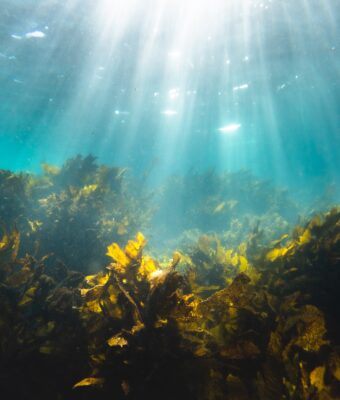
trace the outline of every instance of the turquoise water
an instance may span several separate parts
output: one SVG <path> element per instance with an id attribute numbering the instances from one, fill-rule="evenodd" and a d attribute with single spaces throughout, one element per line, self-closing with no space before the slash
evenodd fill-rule
<path id="1" fill-rule="evenodd" d="M 130 167 L 136 174 L 153 167 L 152 180 L 158 181 L 174 173 L 184 173 L 190 169 L 202 171 L 213 167 L 216 171 L 248 169 L 258 176 L 268 178 L 282 186 L 320 190 L 339 181 L 340 167 L 339 98 L 340 91 L 339 26 L 340 4 L 339 0 L 187 1 L 92 1 L 20 0 L 2 0 L 0 19 L 0 167 L 5 169 L 39 171 L 41 161 L 59 165 L 76 154 L 94 154 L 102 162 Z"/>
<path id="2" fill-rule="evenodd" d="M 4 400 L 230 400 L 311 400 L 340 399 L 340 30 L 340 0 L 0 0 L 0 394 Z"/>

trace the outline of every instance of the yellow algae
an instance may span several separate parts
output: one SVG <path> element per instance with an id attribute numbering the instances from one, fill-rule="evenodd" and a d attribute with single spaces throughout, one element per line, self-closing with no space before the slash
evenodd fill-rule
<path id="1" fill-rule="evenodd" d="M 119 269 L 119 267 L 123 267 L 123 269 L 128 266 L 131 260 L 130 259 L 120 247 L 116 243 L 112 243 L 107 249 L 107 253 L 105 253 L 120 265 L 117 268 Z"/>
<path id="2" fill-rule="evenodd" d="M 132 241 L 133 240 L 128 241 L 128 243 L 125 249 L 126 254 L 127 254 L 130 259 L 136 259 L 140 254 L 144 247 L 146 243 L 146 241 L 142 233 L 138 232 L 136 236 L 136 240 Z"/>
<path id="3" fill-rule="evenodd" d="M 104 381 L 104 379 L 103 378 L 89 377 L 87 378 L 85 378 L 74 385 L 73 388 L 75 388 L 87 386 L 99 386 L 103 385 Z"/>
<path id="4" fill-rule="evenodd" d="M 128 343 L 126 339 L 125 339 L 119 335 L 116 335 L 107 340 L 107 344 L 111 347 L 116 347 L 114 346 L 122 347 L 126 346 Z"/>
<path id="5" fill-rule="evenodd" d="M 267 260 L 272 262 L 281 257 L 282 257 L 287 253 L 288 249 L 288 248 L 283 247 L 281 248 L 275 248 L 270 251 L 266 254 L 266 258 Z"/>
<path id="6" fill-rule="evenodd" d="M 249 264 L 247 258 L 243 256 L 239 256 L 239 271 L 245 273 L 249 270 Z"/>
<path id="7" fill-rule="evenodd" d="M 298 244 L 300 245 L 304 245 L 308 243 L 309 243 L 312 238 L 312 235 L 310 229 L 306 229 L 301 236 L 299 236 L 298 240 Z"/>
<path id="8" fill-rule="evenodd" d="M 324 366 L 320 366 L 313 369 L 313 370 L 310 374 L 310 379 L 311 385 L 315 386 L 318 390 L 319 391 L 320 391 L 325 387 L 324 382 L 325 368 Z"/>
<path id="9" fill-rule="evenodd" d="M 157 264 L 152 258 L 148 257 L 143 257 L 141 264 L 139 268 L 138 273 L 142 276 L 148 278 L 159 268 Z"/>
<path id="10" fill-rule="evenodd" d="M 37 287 L 32 287 L 28 289 L 27 290 L 24 294 L 24 295 L 20 301 L 19 301 L 18 305 L 21 306 L 25 306 L 33 301 L 35 295 L 37 290 Z"/>

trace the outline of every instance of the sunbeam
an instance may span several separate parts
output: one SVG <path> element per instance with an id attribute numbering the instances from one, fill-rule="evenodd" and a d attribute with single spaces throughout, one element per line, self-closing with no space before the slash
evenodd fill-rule
<path id="1" fill-rule="evenodd" d="M 181 170 L 197 157 L 206 166 L 231 169 L 250 168 L 262 173 L 271 170 L 271 178 L 290 182 L 306 172 L 305 163 L 294 155 L 294 128 L 287 121 L 294 121 L 299 130 L 299 149 L 306 142 L 323 142 L 323 147 L 332 153 L 332 142 L 337 126 L 335 82 L 339 73 L 339 61 L 336 55 L 338 41 L 336 19 L 331 0 L 312 7 L 307 1 L 285 2 L 270 0 L 210 1 L 150 0 L 144 1 L 130 0 L 70 1 L 64 6 L 53 0 L 40 3 L 42 7 L 32 7 L 28 1 L 15 24 L 3 25 L 7 39 L 0 51 L 10 70 L 3 69 L 4 88 L 15 103 L 16 118 L 3 117 L 1 124 L 4 132 L 20 131 L 19 141 L 30 132 L 21 156 L 17 157 L 18 167 L 37 163 L 49 153 L 49 148 L 54 148 L 53 160 L 58 163 L 73 153 L 93 151 L 106 161 L 115 160 L 140 167 L 161 154 L 163 161 L 158 173 L 171 174 L 173 168 Z M 8 14 L 24 5 L 6 1 L 4 7 Z M 313 130 L 307 126 L 322 107 L 326 116 L 313 123 Z M 308 157 L 319 157 L 321 162 L 327 162 L 324 155 L 311 150 Z M 323 19 L 315 33 L 314 22 L 319 18 Z M 329 166 L 328 173 L 336 175 L 336 167 Z M 326 125 L 330 131 L 328 135 L 320 134 Z M 319 63 L 324 59 L 329 60 L 324 69 Z M 17 61 L 24 58 L 26 62 L 24 67 Z M 25 148 L 33 143 L 29 155 Z M 234 136 L 229 145 L 226 136 Z M 39 137 L 39 147 L 33 144 Z M 5 141 L 14 141 L 10 136 Z"/>
<path id="2" fill-rule="evenodd" d="M 340 399 L 340 56 L 340 0 L 0 0 L 0 394 L 4 400 L 175 400 Z"/>

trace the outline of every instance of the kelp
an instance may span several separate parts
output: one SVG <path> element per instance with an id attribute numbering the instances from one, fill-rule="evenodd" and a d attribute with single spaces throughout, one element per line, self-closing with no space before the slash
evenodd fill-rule
<path id="1" fill-rule="evenodd" d="M 107 254 L 114 261 L 107 267 L 108 273 L 84 278 L 90 288 L 82 290 L 85 302 L 81 310 L 81 315 L 89 335 L 89 350 L 92 368 L 90 375 L 81 382 L 93 379 L 102 383 L 102 390 L 110 392 L 110 388 L 113 383 L 111 377 L 120 377 L 116 384 L 116 388 L 120 385 L 122 392 L 118 395 L 129 398 L 143 398 L 147 396 L 152 398 L 162 391 L 162 386 L 166 383 L 168 393 L 163 394 L 164 399 L 185 394 L 190 398 L 220 398 L 226 386 L 222 374 L 218 370 L 218 363 L 236 365 L 250 359 L 255 363 L 260 355 L 263 338 L 252 333 L 247 318 L 250 314 L 262 330 L 267 318 L 261 314 L 254 290 L 250 286 L 250 278 L 244 274 L 238 274 L 229 286 L 204 299 L 190 291 L 189 277 L 176 271 L 180 256 L 176 253 L 168 266 L 161 268 L 158 263 L 142 254 L 145 243 L 144 235 L 138 233 L 134 241 L 129 241 L 124 250 L 116 244 L 109 245 Z M 190 375 L 200 375 L 203 385 L 192 386 Z M 152 376 L 152 386 L 149 386 L 149 376 Z M 128 388 L 128 393 L 124 392 L 123 387 Z M 74 389 L 80 387 L 76 382 Z M 213 374 L 214 380 L 208 379 Z M 216 388 L 211 392 L 211 385 Z"/>
<path id="2" fill-rule="evenodd" d="M 264 245 L 281 231 L 285 232 L 299 212 L 298 206 L 289 199 L 286 191 L 280 190 L 246 172 L 218 174 L 211 172 L 203 174 L 189 173 L 185 176 L 169 178 L 164 187 L 157 190 L 146 190 L 142 180 L 132 177 L 126 168 L 102 166 L 92 155 L 84 157 L 79 155 L 68 160 L 60 167 L 42 163 L 42 174 L 15 174 L 8 171 L 0 171 L 0 192 L 1 198 L 0 219 L 9 230 L 16 226 L 22 234 L 21 252 L 33 254 L 38 257 L 52 253 L 70 269 L 85 271 L 96 271 L 105 261 L 105 249 L 112 240 L 122 245 L 139 230 L 151 232 L 151 239 L 156 251 L 162 244 L 166 247 L 159 257 L 167 250 L 179 247 L 184 250 L 184 242 L 194 243 L 197 237 L 210 230 L 218 233 L 223 242 L 230 248 L 240 245 L 248 234 L 258 230 L 257 241 Z"/>
<path id="3" fill-rule="evenodd" d="M 25 174 L 17 174 L 4 170 L 0 170 L 0 196 L 1 200 L 0 209 L 0 215 L 1 217 L 0 222 L 4 228 L 9 229 L 13 228 L 13 221 L 18 225 L 25 222 L 25 214 L 29 206 L 29 193 L 28 189 L 29 183 L 29 175 Z"/>
<path id="4" fill-rule="evenodd" d="M 254 283 L 258 280 L 260 276 L 259 272 L 255 268 L 251 259 L 254 249 L 253 237 L 237 246 L 237 248 L 227 248 L 216 235 L 202 235 L 199 239 L 196 245 L 192 245 L 187 248 L 187 253 L 183 255 L 181 263 L 181 268 L 188 273 L 188 278 L 191 285 L 191 289 L 195 294 L 199 294 L 204 297 L 222 288 L 231 283 L 236 276 L 241 273 L 245 273 Z"/>
<path id="5" fill-rule="evenodd" d="M 28 255 L 22 258 L 17 258 L 20 237 L 17 231 L 5 234 L 0 243 L 8 243 L 0 248 L 0 309 L 1 313 L 0 324 L 0 377 L 4 397 L 27 399 L 35 396 L 42 398 L 49 395 L 50 390 L 55 393 L 55 398 L 66 394 L 72 381 L 78 377 L 79 370 L 86 361 L 84 357 L 86 347 L 82 346 L 82 334 L 76 309 L 80 297 L 75 289 L 82 279 L 81 275 L 76 276 L 69 270 L 59 281 L 46 273 L 45 264 L 48 258 L 37 259 Z M 45 374 L 48 369 L 55 370 L 54 374 Z M 68 351 L 72 351 L 72 358 L 68 360 Z M 38 378 L 44 376 L 44 379 Z"/>
<path id="6" fill-rule="evenodd" d="M 121 245 L 139 230 L 147 226 L 151 218 L 152 210 L 148 192 L 137 184 L 136 180 L 127 174 L 127 170 L 123 168 L 113 167 L 98 164 L 92 155 L 86 157 L 78 156 L 69 160 L 61 167 L 42 164 L 42 175 L 24 174 L 15 174 L 8 171 L 0 171 L 0 222 L 8 231 L 16 227 L 21 231 L 21 255 L 28 253 L 41 257 L 47 254 L 52 254 L 69 269 L 85 271 L 97 271 L 100 265 L 105 264 L 105 248 L 113 239 Z"/>
<path id="7" fill-rule="evenodd" d="M 248 171 L 241 171 L 233 173 L 224 172 L 220 174 L 211 170 L 203 173 L 191 171 L 183 176 L 173 176 L 165 182 L 159 196 L 159 208 L 154 217 L 155 224 L 154 229 L 165 242 L 165 248 L 168 244 L 164 239 L 184 240 L 178 237 L 185 232 L 193 232 L 198 231 L 202 233 L 213 232 L 225 235 L 230 245 L 237 246 L 242 242 L 247 234 L 251 232 L 259 222 L 264 236 L 271 238 L 285 232 L 296 219 L 302 208 L 288 196 L 287 190 L 275 188 L 267 181 L 258 179 Z"/>
<path id="8" fill-rule="evenodd" d="M 19 232 L 5 233 L 0 245 L 1 275 L 1 359 L 0 380 L 5 383 L 5 392 L 13 398 L 62 398 L 135 399 L 147 398 L 232 399 L 339 399 L 340 368 L 339 333 L 337 303 L 330 307 L 337 294 L 330 289 L 335 288 L 339 272 L 339 240 L 340 212 L 336 209 L 327 214 L 313 218 L 306 226 L 296 228 L 292 236 L 285 236 L 272 243 L 272 249 L 259 249 L 260 254 L 249 261 L 249 244 L 244 243 L 235 250 L 224 248 L 217 238 L 203 237 L 190 255 L 175 253 L 172 260 L 160 263 L 144 254 L 146 239 L 140 232 L 123 247 L 114 242 L 107 247 L 107 255 L 111 262 L 98 273 L 86 276 L 60 268 L 52 277 L 45 266 L 49 257 L 38 260 L 31 256 L 18 258 Z M 207 280 L 206 269 L 208 265 L 217 275 L 215 288 Z M 327 267 L 331 269 L 333 281 L 328 281 L 321 273 Z M 276 248 L 288 250 L 276 257 L 268 257 Z M 327 282 L 329 286 L 320 298 L 314 290 L 324 290 Z M 17 380 L 21 382 L 20 389 L 14 385 Z M 318 264 L 326 259 L 329 264 Z M 195 267 L 196 281 L 192 276 Z M 57 365 L 63 368 L 56 373 Z"/>
<path id="9" fill-rule="evenodd" d="M 340 253 L 340 210 L 336 208 L 325 214 L 315 216 L 303 227 L 296 227 L 293 233 L 293 238 L 285 243 L 280 243 L 273 249 L 264 252 L 260 261 L 261 266 L 266 272 L 264 279 L 269 283 L 272 292 L 281 296 L 299 292 L 301 296 L 309 299 L 310 303 L 315 305 L 323 311 L 333 315 L 336 320 L 340 315 L 337 307 L 338 291 L 336 283 L 339 276 L 338 265 Z M 290 285 L 283 285 L 284 279 L 289 279 Z M 277 280 L 277 276 L 281 276 L 281 280 Z"/>
<path id="10" fill-rule="evenodd" d="M 234 399 L 256 400 L 263 399 L 340 399 L 339 287 L 340 237 L 340 210 L 336 208 L 327 213 L 314 216 L 306 223 L 282 234 L 264 246 L 262 221 L 252 220 L 242 241 L 234 239 L 232 231 L 201 235 L 196 243 L 184 246 L 172 255 L 158 259 L 147 254 L 147 239 L 138 229 L 149 217 L 141 197 L 128 196 L 124 180 L 126 171 L 98 166 L 93 158 L 78 157 L 61 168 L 44 165 L 44 175 L 38 179 L 23 177 L 24 198 L 31 201 L 29 218 L 22 214 L 3 226 L 0 242 L 0 379 L 3 398 L 26 399 L 175 399 L 211 400 Z M 215 199 L 211 207 L 214 217 L 242 206 L 231 201 L 237 197 L 234 193 L 226 200 Z M 235 217 L 231 221 L 237 236 L 243 223 Z M 217 185 L 213 175 L 201 184 Z M 84 232 L 82 220 L 90 229 Z"/>
<path id="11" fill-rule="evenodd" d="M 265 285 L 269 295 L 276 299 L 274 307 L 278 316 L 276 320 L 276 329 L 271 334 L 271 354 L 284 366 L 288 379 L 284 382 L 288 392 L 292 398 L 335 399 L 340 397 L 339 390 L 339 382 L 332 373 L 324 372 L 330 370 L 331 360 L 339 344 L 338 339 L 339 325 L 338 292 L 337 283 L 340 277 L 339 262 L 340 246 L 339 242 L 340 222 L 340 210 L 336 208 L 325 214 L 315 216 L 303 227 L 298 227 L 294 230 L 292 239 L 285 242 L 279 241 L 273 249 L 264 251 L 261 264 L 262 275 L 260 283 Z M 272 256 L 276 250 L 277 257 Z"/>

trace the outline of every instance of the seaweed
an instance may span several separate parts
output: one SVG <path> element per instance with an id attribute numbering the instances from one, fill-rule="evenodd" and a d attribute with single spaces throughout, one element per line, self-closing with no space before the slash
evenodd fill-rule
<path id="1" fill-rule="evenodd" d="M 340 208 L 311 217 L 306 223 L 267 240 L 264 219 L 253 217 L 240 237 L 245 221 L 232 217 L 235 229 L 202 234 L 194 245 L 183 246 L 170 256 L 155 257 L 148 254 L 147 240 L 139 228 L 147 225 L 153 211 L 146 206 L 148 195 L 138 185 L 132 190 L 125 170 L 96 165 L 95 158 L 78 157 L 60 168 L 44 165 L 44 174 L 39 177 L 19 175 L 3 172 L 1 190 L 12 197 L 14 208 L 4 199 L 8 219 L 4 220 L 0 242 L 0 381 L 3 398 L 24 399 L 174 399 L 211 400 L 234 399 L 246 400 L 273 399 L 340 399 L 339 287 L 340 277 Z M 213 203 L 212 215 L 223 214 L 229 199 Z M 201 182 L 212 190 L 219 182 L 213 173 Z M 250 175 L 242 174 L 238 178 L 248 186 Z M 274 210 L 281 201 L 269 200 Z"/>
<path id="2" fill-rule="evenodd" d="M 221 234 L 229 230 L 229 242 L 232 238 L 234 245 L 240 244 L 247 233 L 249 233 L 260 220 L 266 235 L 269 228 L 273 230 L 276 236 L 281 233 L 285 233 L 291 223 L 294 223 L 301 209 L 288 195 L 287 190 L 275 188 L 267 181 L 258 179 L 248 171 L 218 174 L 212 170 L 201 173 L 190 171 L 184 176 L 172 176 L 164 184 L 159 197 L 160 206 L 154 218 L 156 231 L 164 226 L 164 230 L 160 230 L 160 236 L 169 239 L 180 236 L 184 231 L 198 230 L 202 232 L 212 232 Z M 239 222 L 239 232 L 235 229 Z"/>
<path id="3" fill-rule="evenodd" d="M 3 170 L 0 175 L 0 183 L 1 205 L 0 220 L 8 230 L 16 226 L 22 234 L 21 254 L 30 253 L 38 257 L 53 253 L 58 260 L 72 270 L 95 271 L 105 262 L 105 249 L 112 239 L 122 244 L 140 229 L 145 228 L 150 220 L 152 212 L 148 193 L 140 189 L 137 195 L 134 191 L 136 184 L 133 178 L 126 176 L 126 169 L 97 164 L 93 156 L 78 156 L 69 160 L 60 168 L 46 164 L 42 164 L 43 174 L 38 176 L 34 175 L 17 175 Z"/>
<path id="4" fill-rule="evenodd" d="M 26 210 L 29 204 L 29 197 L 26 188 L 29 180 L 28 175 L 22 174 L 15 174 L 9 171 L 4 170 L 0 170 L 0 184 L 1 202 L 0 206 L 1 224 L 7 229 L 11 229 L 14 220 L 18 226 L 24 219 Z"/>

